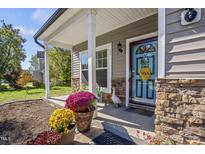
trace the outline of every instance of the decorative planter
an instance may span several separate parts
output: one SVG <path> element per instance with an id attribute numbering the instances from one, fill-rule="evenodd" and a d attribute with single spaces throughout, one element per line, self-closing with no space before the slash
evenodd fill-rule
<path id="1" fill-rule="evenodd" d="M 91 112 L 80 113 L 79 111 L 76 115 L 76 118 L 77 128 L 79 132 L 85 132 L 89 130 L 90 130 L 90 128 L 91 124 L 94 111 L 89 111 Z"/>
<path id="2" fill-rule="evenodd" d="M 61 140 L 60 143 L 62 145 L 69 145 L 74 144 L 74 140 L 75 134 L 76 124 L 75 127 L 72 128 L 69 133 L 65 134 L 62 134 Z"/>
<path id="3" fill-rule="evenodd" d="M 95 109 L 93 115 L 92 119 L 93 117 L 93 119 L 97 118 L 98 114 L 98 110 L 97 105 L 95 105 Z"/>

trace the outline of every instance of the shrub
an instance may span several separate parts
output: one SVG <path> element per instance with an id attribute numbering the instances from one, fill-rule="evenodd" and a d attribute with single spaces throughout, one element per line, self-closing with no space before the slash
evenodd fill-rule
<path id="1" fill-rule="evenodd" d="M 9 85 L 11 87 L 15 89 L 20 89 L 21 88 L 17 83 L 18 77 L 19 79 L 20 72 L 16 71 L 12 71 L 14 72 L 8 72 L 4 74 L 4 78 L 5 80 Z"/>
<path id="2" fill-rule="evenodd" d="M 40 133 L 39 133 L 36 138 L 31 140 L 26 143 L 29 145 L 55 145 L 59 144 L 59 143 L 61 139 L 61 134 L 58 133 L 53 131 L 45 131 Z"/>
<path id="3" fill-rule="evenodd" d="M 42 81 L 34 80 L 32 82 L 33 86 L 37 88 L 44 87 L 44 83 Z"/>
<path id="4" fill-rule="evenodd" d="M 93 94 L 89 92 L 85 92 L 81 91 L 82 92 L 78 92 L 71 95 L 66 99 L 65 108 L 69 108 L 75 112 L 86 112 L 93 111 L 95 108 L 96 102 L 96 98 L 94 94 L 93 96 Z"/>
<path id="5" fill-rule="evenodd" d="M 7 85 L 0 85 L 0 91 L 7 91 L 9 89 Z"/>
<path id="6" fill-rule="evenodd" d="M 54 110 L 49 119 L 48 123 L 52 130 L 57 132 L 59 133 L 63 133 L 65 134 L 69 132 L 75 125 L 75 115 L 73 111 L 69 109 L 61 108 L 63 109 L 58 109 Z"/>

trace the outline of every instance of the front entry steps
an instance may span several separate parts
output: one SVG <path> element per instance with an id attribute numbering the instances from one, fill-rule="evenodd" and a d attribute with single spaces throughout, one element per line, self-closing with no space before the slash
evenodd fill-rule
<path id="1" fill-rule="evenodd" d="M 137 144 L 146 144 L 143 133 L 144 134 L 145 134 L 153 136 L 154 134 L 154 115 L 152 116 L 146 116 L 135 112 L 129 111 L 128 112 L 126 107 L 115 108 L 112 104 L 110 104 L 98 103 L 98 116 L 93 120 L 93 124 L 100 126 L 105 130 L 110 131 L 110 132 L 128 140 L 133 141 Z"/>
<path id="2" fill-rule="evenodd" d="M 155 110 L 155 106 L 144 104 L 140 102 L 129 102 L 128 108 L 129 107 L 140 109 L 154 112 Z"/>
<path id="3" fill-rule="evenodd" d="M 98 145 L 136 145 L 136 143 L 134 142 L 121 137 L 120 136 L 113 133 L 109 131 L 105 130 L 104 130 L 105 132 L 93 139 L 94 143 Z"/>
<path id="4" fill-rule="evenodd" d="M 108 131 L 118 136 L 127 140 L 131 142 L 133 142 L 138 145 L 146 145 L 146 143 L 142 138 L 134 137 L 134 134 L 132 134 L 132 135 L 128 133 L 128 131 L 124 127 L 113 123 L 106 122 L 102 123 L 102 124 L 105 131 Z"/>

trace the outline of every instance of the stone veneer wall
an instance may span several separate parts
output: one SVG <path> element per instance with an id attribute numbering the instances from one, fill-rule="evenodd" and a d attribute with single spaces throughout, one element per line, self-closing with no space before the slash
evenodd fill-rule
<path id="1" fill-rule="evenodd" d="M 155 114 L 156 114 L 155 125 L 155 130 L 156 134 L 163 133 L 170 134 L 173 139 L 179 144 L 194 144 L 198 143 L 205 144 L 205 80 L 177 79 L 157 79 L 157 96 Z"/>
<path id="2" fill-rule="evenodd" d="M 76 92 L 80 90 L 80 79 L 78 78 L 72 78 L 71 81 L 72 92 Z"/>
<path id="3" fill-rule="evenodd" d="M 116 78 L 112 80 L 112 89 L 114 86 L 116 93 L 115 92 L 116 96 L 118 96 L 123 102 L 125 100 L 126 90 L 126 82 L 125 78 Z"/>

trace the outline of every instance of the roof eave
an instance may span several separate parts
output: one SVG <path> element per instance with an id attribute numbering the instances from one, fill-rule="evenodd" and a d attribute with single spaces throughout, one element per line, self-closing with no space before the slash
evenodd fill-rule
<path id="1" fill-rule="evenodd" d="M 34 36 L 34 39 L 37 40 L 40 35 L 44 32 L 47 31 L 45 30 L 51 26 L 49 25 L 52 25 L 64 12 L 68 9 L 66 8 L 58 8 L 53 14 L 43 25 L 36 33 Z"/>

